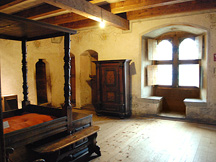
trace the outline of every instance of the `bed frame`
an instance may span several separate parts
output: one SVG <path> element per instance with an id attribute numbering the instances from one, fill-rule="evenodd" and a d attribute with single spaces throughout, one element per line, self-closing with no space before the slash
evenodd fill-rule
<path id="1" fill-rule="evenodd" d="M 25 157 L 25 161 L 29 161 L 36 160 L 37 158 L 48 157 L 43 155 L 38 152 L 37 153 L 31 150 L 40 150 L 36 148 L 45 144 L 49 146 L 49 143 L 60 139 L 69 138 L 75 132 L 79 132 L 87 128 L 92 126 L 92 115 L 89 115 L 77 113 L 72 113 L 72 107 L 70 101 L 70 94 L 71 96 L 70 87 L 70 35 L 76 34 L 76 31 L 70 29 L 39 22 L 18 17 L 1 13 L 0 14 L 0 38 L 5 39 L 20 41 L 22 42 L 22 64 L 23 86 L 23 94 L 22 109 L 15 110 L 7 112 L 2 112 L 2 107 L 0 102 L 0 155 L 1 153 L 0 161 L 4 162 L 8 162 L 8 156 L 17 162 L 20 161 L 24 161 L 21 157 Z M 65 75 L 64 93 L 65 101 L 62 109 L 45 107 L 36 105 L 32 105 L 28 99 L 27 69 L 27 49 L 26 42 L 36 40 L 56 37 L 59 36 L 64 36 L 64 47 L 65 51 L 64 62 L 64 77 Z M 3 119 L 6 118 L 27 113 L 36 113 L 50 115 L 57 117 L 50 121 L 40 124 L 19 130 L 4 134 L 3 133 Z M 74 152 L 78 155 L 70 160 L 75 162 L 80 157 L 84 157 L 89 150 L 91 144 L 96 145 L 96 131 L 93 133 L 89 133 L 95 137 L 93 138 L 88 138 L 80 133 L 79 135 L 81 140 L 75 143 L 71 142 L 70 150 L 71 154 Z M 99 147 L 97 145 L 97 154 L 100 155 Z M 26 150 L 20 152 L 15 150 Z M 52 161 L 58 161 L 57 158 Z M 49 161 L 49 158 L 44 160 Z M 61 157 L 63 160 L 65 157 Z"/>

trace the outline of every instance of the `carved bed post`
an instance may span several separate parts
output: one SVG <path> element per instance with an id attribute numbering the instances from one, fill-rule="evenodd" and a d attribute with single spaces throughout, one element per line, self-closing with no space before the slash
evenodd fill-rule
<path id="1" fill-rule="evenodd" d="M 72 107 L 70 99 L 71 94 L 70 79 L 71 74 L 70 55 L 70 35 L 69 33 L 65 33 L 64 42 L 65 55 L 64 58 L 64 75 L 65 79 L 64 90 L 65 103 L 64 104 L 63 111 L 64 115 L 67 115 L 68 123 L 68 133 L 71 133 L 72 131 Z"/>
<path id="2" fill-rule="evenodd" d="M 22 102 L 22 108 L 26 108 L 24 107 L 26 106 L 31 103 L 28 100 L 28 92 L 27 77 L 27 51 L 26 40 L 23 40 L 22 43 L 22 66 L 23 82 L 23 90 L 24 100 Z"/>
<path id="3" fill-rule="evenodd" d="M 0 160 L 1 162 L 5 162 L 6 158 L 6 154 L 4 140 L 5 142 L 4 138 L 3 127 L 3 117 L 2 113 L 3 115 L 2 110 L 2 105 L 0 101 Z M 1 90 L 0 92 L 0 97 L 1 95 Z"/>
<path id="4" fill-rule="evenodd" d="M 2 103 L 0 98 L 0 159 L 1 162 L 5 162 L 6 158 L 5 142 L 3 130 L 3 118 Z M 0 96 L 1 98 L 1 62 L 0 64 Z"/>

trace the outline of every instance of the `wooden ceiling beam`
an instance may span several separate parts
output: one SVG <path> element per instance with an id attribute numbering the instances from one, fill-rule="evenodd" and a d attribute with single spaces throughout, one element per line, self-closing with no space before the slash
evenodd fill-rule
<path id="1" fill-rule="evenodd" d="M 90 1 L 92 4 L 96 4 L 107 3 L 106 0 L 92 0 Z"/>
<path id="2" fill-rule="evenodd" d="M 44 19 L 40 20 L 40 21 L 48 23 L 58 25 L 58 24 L 62 24 L 78 21 L 85 20 L 86 18 L 82 16 L 78 15 L 74 13 L 67 13 L 69 14 L 65 14 L 57 16 L 51 17 Z"/>
<path id="3" fill-rule="evenodd" d="M 132 20 L 148 18 L 165 15 L 175 14 L 182 13 L 191 12 L 202 11 L 212 9 L 216 9 L 216 2 L 213 0 L 197 0 L 197 1 L 181 3 L 179 4 L 165 6 L 152 8 L 141 10 L 128 12 L 127 14 L 127 18 L 128 20 Z"/>
<path id="4" fill-rule="evenodd" d="M 102 18 L 105 22 L 109 24 L 122 29 L 127 30 L 129 29 L 129 21 L 111 13 L 111 12 L 105 10 L 91 3 L 84 0 L 69 0 L 71 1 L 65 0 L 44 0 L 44 2 L 63 9 L 69 10 L 69 11 L 85 17 L 99 22 L 100 22 Z"/>
<path id="5" fill-rule="evenodd" d="M 111 8 L 111 12 L 115 14 L 119 13 L 128 12 L 136 10 L 148 9 L 149 8 L 157 7 L 169 5 L 181 3 L 191 1 L 196 1 L 194 0 L 141 0 L 137 1 L 133 0 L 126 0 L 124 1 L 110 4 Z"/>
<path id="6" fill-rule="evenodd" d="M 0 2 L 0 12 L 7 13 L 5 14 L 10 14 L 21 11 L 22 10 L 24 10 L 28 8 L 31 8 L 38 5 L 42 3 L 42 0 L 2 0 L 2 2 Z"/>
<path id="7" fill-rule="evenodd" d="M 57 16 L 55 16 L 39 20 L 39 21 L 48 23 L 58 25 L 63 24 L 70 23 L 78 21 L 82 23 L 83 25 L 83 22 L 84 22 L 88 25 L 86 26 L 92 26 L 88 24 L 87 23 L 91 22 L 90 24 L 94 24 L 91 21 L 82 21 L 80 20 L 86 20 L 87 18 L 74 13 L 66 13 L 68 14 L 64 14 Z M 110 5 L 103 5 L 101 6 L 100 7 L 108 11 L 110 11 Z"/>
<path id="8" fill-rule="evenodd" d="M 11 6 L 16 5 L 25 1 L 27 0 L 3 0 L 1 1 L 0 2 L 0 10 L 3 9 L 7 8 Z"/>
<path id="9" fill-rule="evenodd" d="M 90 19 L 87 19 L 83 20 L 70 23 L 63 24 L 59 25 L 61 26 L 73 29 L 78 29 L 82 28 L 91 27 L 97 26 L 100 24 L 98 22 Z"/>
<path id="10" fill-rule="evenodd" d="M 42 4 L 38 6 L 28 9 L 15 13 L 14 14 L 14 15 L 26 18 L 33 19 L 40 18 L 45 16 L 50 15 L 57 13 L 59 13 L 65 11 L 64 9 L 61 9 L 57 7 L 44 3 L 45 4 Z"/>

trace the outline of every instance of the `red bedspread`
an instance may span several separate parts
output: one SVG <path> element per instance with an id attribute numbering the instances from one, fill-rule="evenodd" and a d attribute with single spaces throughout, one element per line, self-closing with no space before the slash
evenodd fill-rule
<path id="1" fill-rule="evenodd" d="M 28 113 L 30 114 L 25 114 L 20 116 L 16 116 L 8 118 L 6 118 L 2 121 L 8 121 L 9 127 L 4 129 L 4 133 L 8 133 L 13 131 L 21 129 L 35 125 L 52 120 L 54 119 L 51 116 L 38 114 L 34 113 Z"/>

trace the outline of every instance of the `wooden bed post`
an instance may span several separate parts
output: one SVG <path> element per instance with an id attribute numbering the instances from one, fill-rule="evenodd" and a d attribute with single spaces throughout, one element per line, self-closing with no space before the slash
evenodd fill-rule
<path id="1" fill-rule="evenodd" d="M 5 142 L 3 130 L 4 130 L 3 127 L 3 118 L 2 105 L 1 98 L 0 100 L 0 160 L 1 162 L 5 162 L 6 158 Z M 1 63 L 0 65 L 0 98 L 1 96 Z"/>
<path id="2" fill-rule="evenodd" d="M 72 107 L 70 99 L 71 94 L 70 79 L 71 74 L 70 55 L 70 35 L 69 33 L 65 33 L 64 40 L 64 47 L 65 51 L 64 62 L 64 75 L 65 79 L 64 90 L 65 103 L 64 104 L 63 111 L 64 115 L 67 115 L 68 125 L 68 133 L 71 133 L 72 131 Z"/>
<path id="3" fill-rule="evenodd" d="M 3 121 L 2 110 L 2 106 L 0 102 L 0 119 L 1 117 L 0 124 L 0 160 L 1 162 L 5 162 L 6 158 L 6 154 L 4 140 L 5 142 L 4 138 L 3 127 Z"/>
<path id="4" fill-rule="evenodd" d="M 22 66 L 23 82 L 23 90 L 24 100 L 22 102 L 22 108 L 24 108 L 29 104 L 31 103 L 28 100 L 28 92 L 27 77 L 27 51 L 26 40 L 23 40 L 22 43 Z"/>

